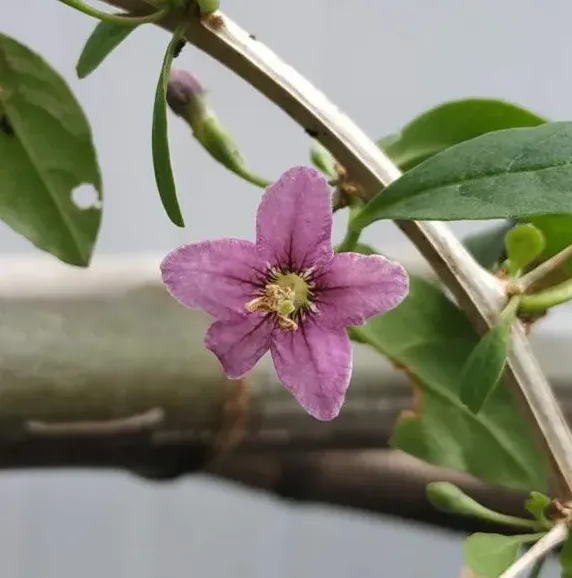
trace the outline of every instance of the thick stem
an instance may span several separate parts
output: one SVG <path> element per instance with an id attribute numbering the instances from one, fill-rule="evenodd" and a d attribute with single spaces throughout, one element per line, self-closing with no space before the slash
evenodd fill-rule
<path id="1" fill-rule="evenodd" d="M 241 452 L 346 449 L 385 446 L 398 413 L 410 405 L 410 389 L 405 377 L 385 367 L 357 370 L 342 414 L 335 420 L 323 424 L 304 413 L 290 393 L 278 384 L 272 368 L 263 361 L 243 383 L 224 379 L 217 359 L 204 348 L 203 338 L 210 319 L 200 312 L 184 310 L 168 295 L 157 278 L 158 259 L 149 264 L 149 274 L 129 274 L 128 267 L 138 268 L 131 258 L 123 266 L 96 264 L 86 272 L 53 267 L 30 280 L 31 263 L 27 268 L 27 283 L 19 284 L 16 275 L 4 261 L 0 292 L 0 383 L 0 467 L 80 466 L 119 467 L 138 470 L 148 467 L 160 469 L 162 461 L 181 456 L 180 471 L 192 471 L 183 458 L 204 449 L 213 454 L 213 443 L 239 435 Z M 26 286 L 29 292 L 41 287 L 42 295 L 26 296 Z M 80 288 L 73 286 L 76 279 L 81 281 Z"/>
<path id="2" fill-rule="evenodd" d="M 206 471 L 293 500 L 325 503 L 399 516 L 472 531 L 500 531 L 484 521 L 439 512 L 426 500 L 425 485 L 433 481 L 451 481 L 488 508 L 522 517 L 525 493 L 485 486 L 464 473 L 434 467 L 397 451 L 385 451 L 396 417 L 412 404 L 408 379 L 361 346 L 356 346 L 356 368 L 345 406 L 337 420 L 322 423 L 306 415 L 285 388 L 278 385 L 270 367 L 262 362 L 248 378 L 248 390 L 223 379 L 216 359 L 203 349 L 203 336 L 209 319 L 200 313 L 184 310 L 168 296 L 157 277 L 158 258 L 97 259 L 87 271 L 37 259 L 24 260 L 19 255 L 14 263 L 4 257 L 0 264 L 0 350 L 2 357 L 0 372 L 0 468 L 119 468 L 154 479 L 170 479 L 183 474 Z M 538 345 L 569 418 L 572 414 L 572 394 L 565 359 L 566 344 L 544 339 Z M 410 261 L 407 266 L 414 271 L 417 262 Z"/>
<path id="3" fill-rule="evenodd" d="M 351 177 L 362 185 L 364 191 L 375 193 L 401 176 L 400 171 L 372 140 L 320 92 L 264 45 L 253 38 L 225 15 L 217 13 L 202 21 L 194 18 L 189 26 L 188 41 L 221 62 L 256 88 L 286 112 L 308 132 L 315 136 L 347 170 Z M 479 266 L 445 224 L 438 222 L 401 221 L 397 224 L 422 253 L 455 296 L 477 329 L 482 332 L 491 327 L 506 300 L 504 285 Z M 561 491 L 568 497 L 572 496 L 572 435 L 550 387 L 535 359 L 522 326 L 517 324 L 507 365 L 507 376 L 518 393 L 527 413 L 531 417 L 540 440 L 545 446 L 561 480 Z M 110 4 L 132 11 L 144 10 L 143 0 L 105 0 Z M 166 20 L 162 25 L 170 29 L 176 27 L 176 22 Z"/>
<path id="4" fill-rule="evenodd" d="M 152 274 L 158 264 L 149 263 L 150 274 L 136 280 L 130 275 L 121 283 L 118 272 L 125 275 L 129 265 L 123 260 L 109 267 L 95 264 L 87 271 L 67 271 L 58 282 L 58 267 L 51 268 L 22 285 L 5 261 L 0 268 L 4 271 L 0 284 L 0 381 L 0 468 L 94 466 L 161 470 L 161 464 L 180 457 L 179 472 L 193 471 L 184 459 L 205 446 L 209 449 L 220 434 L 226 416 L 246 414 L 248 419 L 226 421 L 243 426 L 239 452 L 281 454 L 286 452 L 378 448 L 387 446 L 397 416 L 411 405 L 410 385 L 405 377 L 377 360 L 365 346 L 356 345 L 356 369 L 343 411 L 336 420 L 321 423 L 305 414 L 287 391 L 277 383 L 274 372 L 263 362 L 248 378 L 249 393 L 246 405 L 235 404 L 242 399 L 238 383 L 224 380 L 217 361 L 203 347 L 203 336 L 210 320 L 202 313 L 184 310 L 169 296 Z M 572 416 L 572 394 L 562 352 L 567 348 L 548 341 L 541 347 L 567 416 Z M 26 288 L 43 294 L 26 296 Z M 31 262 L 24 270 L 35 270 Z"/>
<path id="5" fill-rule="evenodd" d="M 310 503 L 323 503 L 355 509 L 372 513 L 391 515 L 464 531 L 500 532 L 508 534 L 522 533 L 524 529 L 457 514 L 447 513 L 436 509 L 428 500 L 426 494 L 426 484 L 436 481 L 450 481 L 480 503 L 488 507 L 519 516 L 526 515 L 522 506 L 526 496 L 525 492 L 510 491 L 505 488 L 487 486 L 465 474 L 448 469 L 436 468 L 399 451 L 391 450 L 370 450 L 372 451 L 276 453 L 241 454 L 228 456 L 208 471 L 215 474 L 274 494 L 289 500 Z"/>

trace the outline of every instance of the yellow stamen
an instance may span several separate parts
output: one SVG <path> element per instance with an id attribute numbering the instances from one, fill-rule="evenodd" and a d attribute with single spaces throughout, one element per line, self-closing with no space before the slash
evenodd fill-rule
<path id="1" fill-rule="evenodd" d="M 280 328 L 287 330 L 298 330 L 298 325 L 292 317 L 304 309 L 315 309 L 310 300 L 312 283 L 308 280 L 312 271 L 300 275 L 292 273 L 285 273 L 275 270 L 270 270 L 271 278 L 259 295 L 246 304 L 245 308 L 250 312 L 260 311 L 275 314 Z"/>

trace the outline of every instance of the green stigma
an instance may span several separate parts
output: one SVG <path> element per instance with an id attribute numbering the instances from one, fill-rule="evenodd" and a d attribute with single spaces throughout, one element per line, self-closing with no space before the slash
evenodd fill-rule
<path id="1" fill-rule="evenodd" d="M 268 282 L 256 298 L 246 304 L 246 309 L 251 312 L 262 311 L 276 314 L 279 324 L 282 329 L 296 330 L 299 326 L 293 318 L 297 313 L 306 309 L 314 309 L 310 300 L 312 284 L 309 278 L 311 271 L 300 275 L 293 273 L 283 273 L 277 270 L 271 270 Z"/>
<path id="2" fill-rule="evenodd" d="M 291 289 L 293 293 L 292 305 L 293 309 L 290 313 L 296 312 L 307 305 L 308 305 L 309 301 L 310 287 L 307 281 L 295 273 L 279 274 L 275 277 L 274 284 L 285 290 Z"/>

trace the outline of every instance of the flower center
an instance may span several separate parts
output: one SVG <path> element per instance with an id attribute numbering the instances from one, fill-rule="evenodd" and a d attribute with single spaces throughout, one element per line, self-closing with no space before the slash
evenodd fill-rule
<path id="1" fill-rule="evenodd" d="M 285 273 L 272 269 L 267 283 L 256 298 L 246 304 L 245 308 L 250 312 L 261 311 L 275 314 L 282 329 L 295 330 L 299 327 L 293 317 L 302 313 L 306 308 L 313 309 L 310 299 L 312 284 L 309 278 L 311 271 L 301 274 Z"/>

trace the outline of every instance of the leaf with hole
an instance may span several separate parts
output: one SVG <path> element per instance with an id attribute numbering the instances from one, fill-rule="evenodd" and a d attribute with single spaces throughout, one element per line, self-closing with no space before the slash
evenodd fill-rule
<path id="1" fill-rule="evenodd" d="M 522 489 L 544 491 L 547 486 L 547 462 L 534 441 L 529 426 L 518 410 L 511 394 L 505 386 L 496 388 L 482 411 L 476 416 L 459 400 L 459 378 L 462 367 L 480 339 L 466 317 L 438 288 L 422 278 L 411 276 L 409 295 L 399 307 L 383 315 L 373 318 L 363 326 L 350 328 L 350 334 L 355 340 L 365 342 L 390 359 L 407 373 L 414 383 L 414 404 L 412 410 L 403 412 L 398 421 L 391 442 L 394 447 L 432 464 L 467 472 L 490 483 Z"/>
<path id="2" fill-rule="evenodd" d="M 459 392 L 461 401 L 474 413 L 479 413 L 499 383 L 504 371 L 509 350 L 512 325 L 517 313 L 518 299 L 514 297 L 502 312 L 496 323 L 480 340 L 469 356 L 463 367 L 459 380 Z"/>
<path id="3" fill-rule="evenodd" d="M 90 127 L 83 111 L 64 79 L 46 63 L 42 57 L 10 37 L 0 34 L 0 117 L 4 119 L 0 131 L 0 219 L 39 248 L 72 265 L 87 266 L 90 261 L 99 229 L 101 217 L 102 183 Z M 95 203 L 87 208 L 78 207 L 73 198 L 74 190 L 81 185 L 89 185 L 96 190 Z"/>
<path id="4" fill-rule="evenodd" d="M 502 218 L 522 218 L 538 215 L 572 213 L 572 122 L 554 122 L 531 128 L 519 128 L 492 132 L 452 147 L 432 157 L 406 173 L 366 204 L 353 221 L 357 229 L 380 219 L 454 220 L 476 220 Z"/>
<path id="5" fill-rule="evenodd" d="M 465 540 L 463 550 L 464 565 L 469 568 L 480 578 L 499 578 L 517 559 L 523 546 L 533 543 L 539 540 L 542 534 L 526 534 L 511 536 L 496 534 L 474 533 Z"/>
<path id="6" fill-rule="evenodd" d="M 79 78 L 83 79 L 96 70 L 109 54 L 127 38 L 138 26 L 106 21 L 101 21 L 95 27 L 85 44 L 76 66 L 76 72 Z"/>
<path id="7" fill-rule="evenodd" d="M 153 113 L 152 134 L 152 143 L 153 165 L 156 182 L 161 200 L 167 215 L 174 224 L 180 227 L 184 227 L 184 222 L 177 197 L 176 188 L 171 163 L 168 135 L 167 117 L 166 91 L 171 67 L 181 36 L 175 32 L 165 52 L 156 90 Z"/>
<path id="8" fill-rule="evenodd" d="M 403 171 L 407 171 L 429 158 L 453 146 L 486 133 L 511 128 L 537 126 L 546 122 L 542 117 L 509 102 L 488 98 L 471 98 L 443 103 L 421 114 L 405 126 L 400 133 L 383 138 L 377 143 L 386 153 Z"/>

